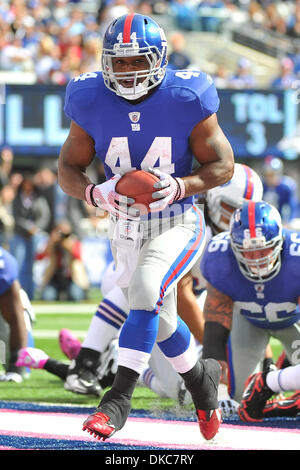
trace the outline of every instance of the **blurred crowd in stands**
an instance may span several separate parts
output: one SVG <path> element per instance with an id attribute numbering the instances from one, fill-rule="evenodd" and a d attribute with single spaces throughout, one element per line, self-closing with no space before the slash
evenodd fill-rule
<path id="1" fill-rule="evenodd" d="M 101 44 L 103 33 L 108 25 L 114 18 L 126 13 L 134 11 L 150 15 L 168 15 L 173 18 L 174 28 L 182 32 L 197 30 L 207 32 L 220 32 L 220 25 L 233 20 L 237 14 L 238 21 L 254 22 L 264 28 L 295 38 L 300 38 L 300 1 L 238 0 L 101 0 L 97 2 L 90 0 L 79 1 L 59 0 L 2 0 L 0 7 L 0 71 L 19 72 L 32 72 L 36 78 L 36 83 L 65 85 L 71 78 L 83 72 L 100 70 Z M 236 65 L 236 70 L 228 71 L 221 63 L 215 78 L 219 87 L 246 88 L 257 86 L 249 58 L 241 58 Z M 296 51 L 292 57 L 282 57 L 280 63 L 280 74 L 271 80 L 270 87 L 286 88 L 296 79 L 300 69 L 300 53 Z M 182 49 L 183 45 L 177 44 L 181 41 L 178 37 L 171 42 L 170 53 L 170 67 L 182 68 L 192 66 L 189 54 Z"/>
<path id="2" fill-rule="evenodd" d="M 45 260 L 44 268 L 41 272 L 43 278 L 39 279 L 40 297 L 46 300 L 56 300 L 62 298 L 66 300 L 82 300 L 86 297 L 89 286 L 89 281 L 85 267 L 82 250 L 82 242 L 85 238 L 102 236 L 106 237 L 107 217 L 98 213 L 82 201 L 67 196 L 61 189 L 57 181 L 57 173 L 54 164 L 52 169 L 48 163 L 38 168 L 33 172 L 20 171 L 14 167 L 14 155 L 10 148 L 3 148 L 1 153 L 0 166 L 0 244 L 7 249 L 16 257 L 19 267 L 20 280 L 30 299 L 35 298 L 34 264 L 38 261 Z M 103 165 L 94 168 L 93 178 L 100 183 L 105 180 Z"/>

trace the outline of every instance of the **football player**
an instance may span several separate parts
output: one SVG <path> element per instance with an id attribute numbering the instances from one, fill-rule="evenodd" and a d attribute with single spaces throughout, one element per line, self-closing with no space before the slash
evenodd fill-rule
<path id="1" fill-rule="evenodd" d="M 299 264 L 300 242 L 299 233 L 283 229 L 281 217 L 276 208 L 263 201 L 259 202 L 247 201 L 232 214 L 229 232 L 224 232 L 213 237 L 209 243 L 201 261 L 201 271 L 207 281 L 207 295 L 204 307 L 205 325 L 203 351 L 203 357 L 213 357 L 219 361 L 223 369 L 223 379 L 228 378 L 230 394 L 237 402 L 241 401 L 245 382 L 248 376 L 261 369 L 261 359 L 271 336 L 280 340 L 291 363 L 297 363 L 295 351 L 300 338 L 300 328 L 299 324 L 300 310 L 298 305 L 300 293 L 299 285 L 300 275 Z M 217 264 L 218 270 L 211 268 Z"/>
<path id="2" fill-rule="evenodd" d="M 4 371 L 0 376 L 0 381 L 10 381 L 18 383 L 22 382 L 28 372 L 25 368 L 16 366 L 19 351 L 26 346 L 32 347 L 34 344 L 32 332 L 32 324 L 34 320 L 34 313 L 27 294 L 21 287 L 18 279 L 19 273 L 16 259 L 7 251 L 1 247 L 0 250 L 0 343 L 0 362 L 4 367 Z"/>
<path id="3" fill-rule="evenodd" d="M 122 291 L 114 282 L 114 263 L 112 262 L 105 271 L 102 281 L 101 288 L 104 297 L 93 318 L 82 346 L 69 330 L 61 330 L 59 337 L 61 348 L 69 359 L 76 359 L 69 368 L 65 365 L 59 365 L 49 359 L 46 363 L 37 361 L 38 351 L 27 351 L 22 353 L 24 358 L 26 354 L 32 356 L 32 363 L 37 367 L 40 363 L 47 370 L 53 373 L 58 370 L 58 375 L 65 380 L 65 388 L 76 393 L 99 395 L 104 387 L 111 384 L 117 352 L 117 346 L 114 340 L 127 316 L 129 311 L 127 302 Z M 261 200 L 262 194 L 262 183 L 257 173 L 248 166 L 235 163 L 234 174 L 229 183 L 209 190 L 207 200 L 207 223 L 208 241 L 213 234 L 229 228 L 230 215 L 237 207 L 241 206 L 244 200 Z M 200 358 L 203 339 L 203 299 L 205 299 L 205 280 L 201 275 L 199 260 L 189 273 L 182 278 L 178 285 L 177 303 L 179 313 L 193 333 L 196 340 L 195 345 Z M 149 361 L 149 365 L 142 374 L 142 382 L 160 396 L 178 399 L 181 404 L 191 403 L 191 397 L 184 386 L 183 380 L 164 357 L 159 348 L 155 344 Z M 220 386 L 218 396 L 223 416 L 228 417 L 235 413 L 238 404 L 231 400 L 225 386 Z M 64 377 L 60 375 L 63 367 Z M 45 358 L 42 353 L 40 359 Z"/>
<path id="4" fill-rule="evenodd" d="M 73 79 L 67 87 L 64 109 L 71 122 L 69 135 L 60 152 L 58 167 L 58 179 L 63 190 L 72 197 L 85 200 L 91 205 L 110 212 L 111 245 L 116 264 L 117 282 L 123 288 L 128 300 L 130 311 L 120 333 L 119 344 L 118 369 L 112 388 L 104 394 L 95 412 L 85 420 L 84 429 L 105 440 L 124 426 L 131 408 L 131 397 L 140 374 L 148 361 L 155 341 L 183 379 L 193 398 L 200 429 L 206 439 L 211 439 L 217 431 L 220 421 L 216 390 L 219 380 L 219 365 L 215 360 L 198 361 L 195 353 L 190 346 L 190 333 L 184 322 L 177 319 L 176 298 L 176 285 L 201 254 L 205 243 L 205 226 L 202 212 L 194 205 L 194 196 L 226 182 L 232 177 L 234 162 L 232 148 L 216 120 L 219 101 L 212 79 L 200 71 L 167 71 L 167 44 L 164 32 L 152 18 L 134 13 L 115 19 L 105 31 L 102 52 L 102 72 L 87 73 Z M 116 185 L 121 176 L 135 168 L 148 170 L 160 179 L 153 187 L 154 202 L 150 206 L 150 215 L 142 216 L 129 208 L 134 201 L 116 193 Z M 96 156 L 101 159 L 104 165 L 107 181 L 96 186 L 85 172 Z M 200 163 L 200 168 L 192 173 L 193 157 Z"/>
<path id="5" fill-rule="evenodd" d="M 265 159 L 262 171 L 263 177 L 263 199 L 277 208 L 282 218 L 284 225 L 286 225 L 291 222 L 294 218 L 298 216 L 299 209 L 298 190 L 296 181 L 289 176 L 283 174 L 284 169 L 282 160 L 273 156 L 269 156 Z"/>

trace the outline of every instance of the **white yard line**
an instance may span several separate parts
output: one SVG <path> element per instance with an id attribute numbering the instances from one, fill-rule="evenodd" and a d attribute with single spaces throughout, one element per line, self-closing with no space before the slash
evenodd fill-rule
<path id="1" fill-rule="evenodd" d="M 34 329 L 33 331 L 33 335 L 35 339 L 53 339 L 57 338 L 58 340 L 59 330 L 38 330 Z M 73 331 L 72 329 L 72 334 L 74 334 L 77 338 L 82 339 L 84 339 L 87 333 L 87 330 L 77 330 Z"/>
<path id="2" fill-rule="evenodd" d="M 39 315 L 44 314 L 57 314 L 61 313 L 66 314 L 94 314 L 98 306 L 97 304 L 77 304 L 73 303 L 69 304 L 63 304 L 57 303 L 59 304 L 33 304 L 33 309 L 35 313 Z"/>

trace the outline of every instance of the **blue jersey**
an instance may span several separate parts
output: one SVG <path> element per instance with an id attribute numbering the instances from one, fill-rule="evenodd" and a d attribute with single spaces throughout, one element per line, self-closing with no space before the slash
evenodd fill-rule
<path id="1" fill-rule="evenodd" d="M 297 188 L 296 182 L 291 178 L 287 176 L 283 176 L 277 186 L 268 186 L 264 180 L 263 183 L 263 199 L 277 208 L 284 222 L 287 222 L 297 216 L 298 203 Z"/>
<path id="2" fill-rule="evenodd" d="M 119 97 L 105 86 L 101 72 L 94 72 L 83 74 L 73 79 L 67 86 L 64 109 L 67 116 L 79 125 L 93 138 L 97 157 L 101 159 L 104 165 L 106 177 L 110 178 L 115 174 L 123 174 L 134 169 L 148 170 L 149 167 L 155 167 L 174 176 L 183 177 L 188 175 L 192 172 L 193 155 L 189 146 L 189 135 L 196 124 L 217 111 L 219 106 L 219 100 L 216 89 L 211 78 L 207 74 L 197 71 L 171 71 L 166 72 L 165 78 L 153 93 L 140 103 L 134 104 L 127 100 Z M 193 197 L 182 199 L 179 204 L 193 204 Z"/>
<path id="3" fill-rule="evenodd" d="M 298 301 L 300 294 L 300 233 L 284 230 L 284 241 L 282 251 L 282 263 L 280 272 L 272 279 L 263 283 L 250 281 L 245 278 L 240 271 L 237 262 L 230 245 L 228 232 L 221 233 L 212 238 L 201 260 L 201 269 L 203 275 L 209 283 L 221 292 L 229 296 L 234 301 L 234 311 L 245 316 L 248 321 L 261 328 L 266 328 L 272 330 L 286 328 L 298 321 L 300 317 Z"/>
<path id="4" fill-rule="evenodd" d="M 0 247 L 0 295 L 4 294 L 18 277 L 19 272 L 18 271 L 18 267 L 16 259 L 2 247 Z"/>

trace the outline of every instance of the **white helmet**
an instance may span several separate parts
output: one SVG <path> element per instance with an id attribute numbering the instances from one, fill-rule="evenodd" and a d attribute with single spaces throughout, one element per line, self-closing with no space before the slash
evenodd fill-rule
<path id="1" fill-rule="evenodd" d="M 238 208 L 242 206 L 243 202 L 246 200 L 261 201 L 263 194 L 263 187 L 261 179 L 256 172 L 247 165 L 235 163 L 233 177 L 225 184 L 211 189 L 207 191 L 206 196 L 207 209 L 210 220 L 220 231 L 227 231 L 229 228 L 229 222 L 231 215 L 221 204 L 223 202 L 234 208 Z M 228 222 L 227 224 L 223 219 L 225 218 Z"/>

